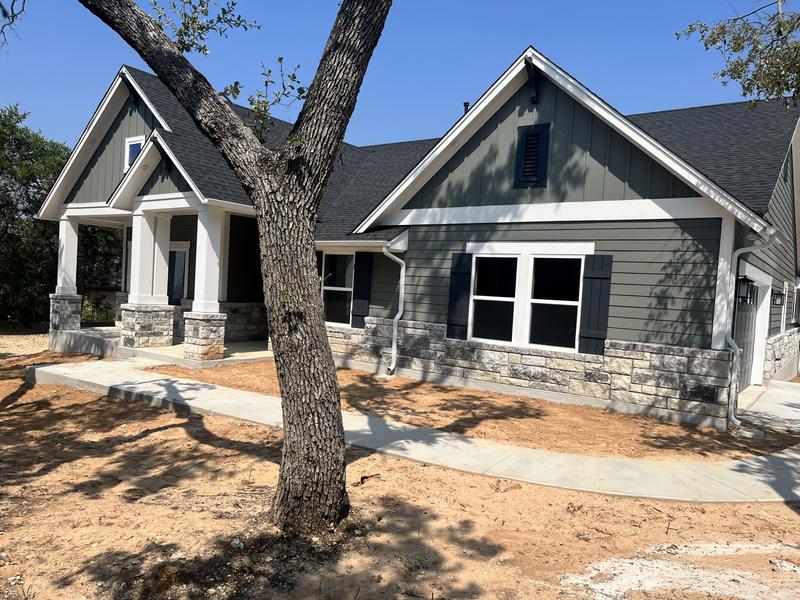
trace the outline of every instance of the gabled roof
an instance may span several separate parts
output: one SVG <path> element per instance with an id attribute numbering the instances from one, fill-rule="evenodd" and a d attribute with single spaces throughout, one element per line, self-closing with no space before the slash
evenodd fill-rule
<path id="1" fill-rule="evenodd" d="M 617 111 L 556 64 L 532 47 L 528 47 L 498 79 L 454 125 L 409 173 L 355 229 L 358 234 L 379 223 L 382 216 L 403 206 L 478 130 L 512 94 L 528 81 L 532 66 L 592 113 L 699 193 L 709 198 L 731 213 L 739 220 L 758 232 L 773 229 L 764 219 L 741 200 L 705 174 L 701 170 Z M 782 163 L 789 143 L 779 155 Z M 692 135 L 687 144 L 696 138 Z"/>
<path id="2" fill-rule="evenodd" d="M 317 235 L 318 240 L 345 240 L 361 220 L 396 184 L 432 146 L 436 140 L 417 141 L 361 147 L 343 143 L 326 186 L 321 203 Z M 170 124 L 172 131 L 168 133 L 159 132 L 168 147 L 206 198 L 220 199 L 247 205 L 252 204 L 240 183 L 219 152 L 199 130 L 189 115 L 163 83 L 152 74 L 130 67 L 125 67 L 141 89 Z M 279 119 L 273 119 L 273 124 L 265 136 L 265 147 L 276 147 L 285 141 L 293 125 Z M 352 239 L 393 240 L 403 228 L 392 227 L 376 229 Z M 234 112 L 247 123 L 252 121 L 252 112 L 245 107 L 234 105 Z"/>
<path id="3" fill-rule="evenodd" d="M 737 102 L 632 115 L 627 118 L 695 167 L 761 217 L 765 214 L 800 115 L 800 106 L 785 107 L 781 101 L 759 101 L 752 106 L 750 102 Z"/>

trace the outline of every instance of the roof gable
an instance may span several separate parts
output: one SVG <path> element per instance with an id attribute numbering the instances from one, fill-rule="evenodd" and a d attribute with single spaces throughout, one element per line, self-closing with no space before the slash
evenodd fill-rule
<path id="1" fill-rule="evenodd" d="M 698 170 L 616 111 L 566 72 L 530 46 L 480 98 L 475 104 L 442 138 L 436 145 L 370 214 L 355 229 L 356 233 L 366 232 L 372 226 L 378 224 L 381 217 L 390 210 L 396 211 L 420 190 L 430 179 L 528 79 L 528 61 L 561 89 L 572 97 L 594 115 L 600 118 L 614 130 L 678 177 L 691 188 L 715 202 L 753 229 L 760 232 L 771 228 L 767 222 Z"/>
<path id="2" fill-rule="evenodd" d="M 533 102 L 527 85 L 523 84 L 438 171 L 422 187 L 405 205 L 402 209 L 455 207 L 556 202 L 678 198 L 698 196 L 696 192 L 619 134 L 544 76 L 539 76 L 537 102 Z M 549 132 L 549 154 L 547 160 L 547 185 L 536 187 L 514 187 L 519 129 L 533 125 L 545 126 Z"/>

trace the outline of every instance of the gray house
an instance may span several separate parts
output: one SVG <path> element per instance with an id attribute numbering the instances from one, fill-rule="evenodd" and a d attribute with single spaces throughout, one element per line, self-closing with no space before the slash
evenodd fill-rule
<path id="1" fill-rule="evenodd" d="M 357 366 L 376 365 L 421 378 L 544 395 L 570 394 L 603 400 L 613 408 L 721 425 L 738 389 L 797 374 L 800 333 L 797 299 L 799 264 L 797 225 L 798 109 L 771 102 L 737 103 L 623 116 L 535 49 L 527 48 L 442 138 L 362 147 L 344 144 L 325 192 L 317 232 L 316 248 L 330 341 L 337 359 Z M 108 90 L 40 211 L 40 218 L 60 221 L 59 275 L 51 312 L 52 337 L 80 328 L 75 278 L 79 223 L 125 228 L 125 273 L 121 301 L 121 346 L 133 349 L 183 342 L 187 359 L 220 359 L 225 343 L 267 338 L 253 207 L 230 168 L 163 84 L 151 74 L 123 66 Z M 278 145 L 288 134 L 290 124 L 276 121 L 265 144 Z M 247 120 L 248 109 L 234 107 Z"/>

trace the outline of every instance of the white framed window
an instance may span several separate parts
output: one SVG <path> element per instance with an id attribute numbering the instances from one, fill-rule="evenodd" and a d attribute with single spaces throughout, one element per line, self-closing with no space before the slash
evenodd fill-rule
<path id="1" fill-rule="evenodd" d="M 124 146 L 123 165 L 123 173 L 127 172 L 127 171 L 138 156 L 142 149 L 145 141 L 145 136 L 140 135 L 131 137 L 125 138 Z"/>
<path id="2" fill-rule="evenodd" d="M 168 300 L 171 305 L 180 305 L 182 300 L 188 297 L 190 242 L 171 241 L 169 246 L 168 267 Z"/>
<path id="3" fill-rule="evenodd" d="M 583 283 L 584 257 L 594 253 L 594 244 L 548 243 L 517 244 L 513 243 L 467 244 L 467 252 L 473 253 L 473 261 L 468 330 L 468 339 L 504 344 L 527 345 L 544 349 L 572 352 L 577 352 Z"/>
<path id="4" fill-rule="evenodd" d="M 317 251 L 317 266 L 321 279 L 321 291 L 326 323 L 334 325 L 351 325 L 354 269 L 355 254 L 351 253 L 339 254 Z"/>

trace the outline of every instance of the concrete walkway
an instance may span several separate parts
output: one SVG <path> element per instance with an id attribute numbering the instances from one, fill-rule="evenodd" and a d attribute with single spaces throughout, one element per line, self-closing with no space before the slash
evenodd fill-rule
<path id="1" fill-rule="evenodd" d="M 763 386 L 750 386 L 741 393 L 738 400 L 740 418 L 760 427 L 800 433 L 800 383 L 795 383 L 784 381 L 769 381 Z"/>
<path id="2" fill-rule="evenodd" d="M 344 411 L 343 417 L 347 443 L 390 455 L 478 474 L 548 486 L 625 496 L 700 502 L 732 502 L 800 500 L 800 446 L 795 447 L 773 456 L 721 462 L 670 461 L 593 457 L 523 448 L 404 424 L 376 416 Z M 282 426 L 280 399 L 250 392 L 165 376 L 140 369 L 161 364 L 149 359 L 136 358 L 116 361 L 73 363 L 28 368 L 26 377 L 30 382 L 68 385 L 123 399 L 135 400 L 158 406 L 169 406 L 208 415 L 222 415 L 277 428 Z"/>

